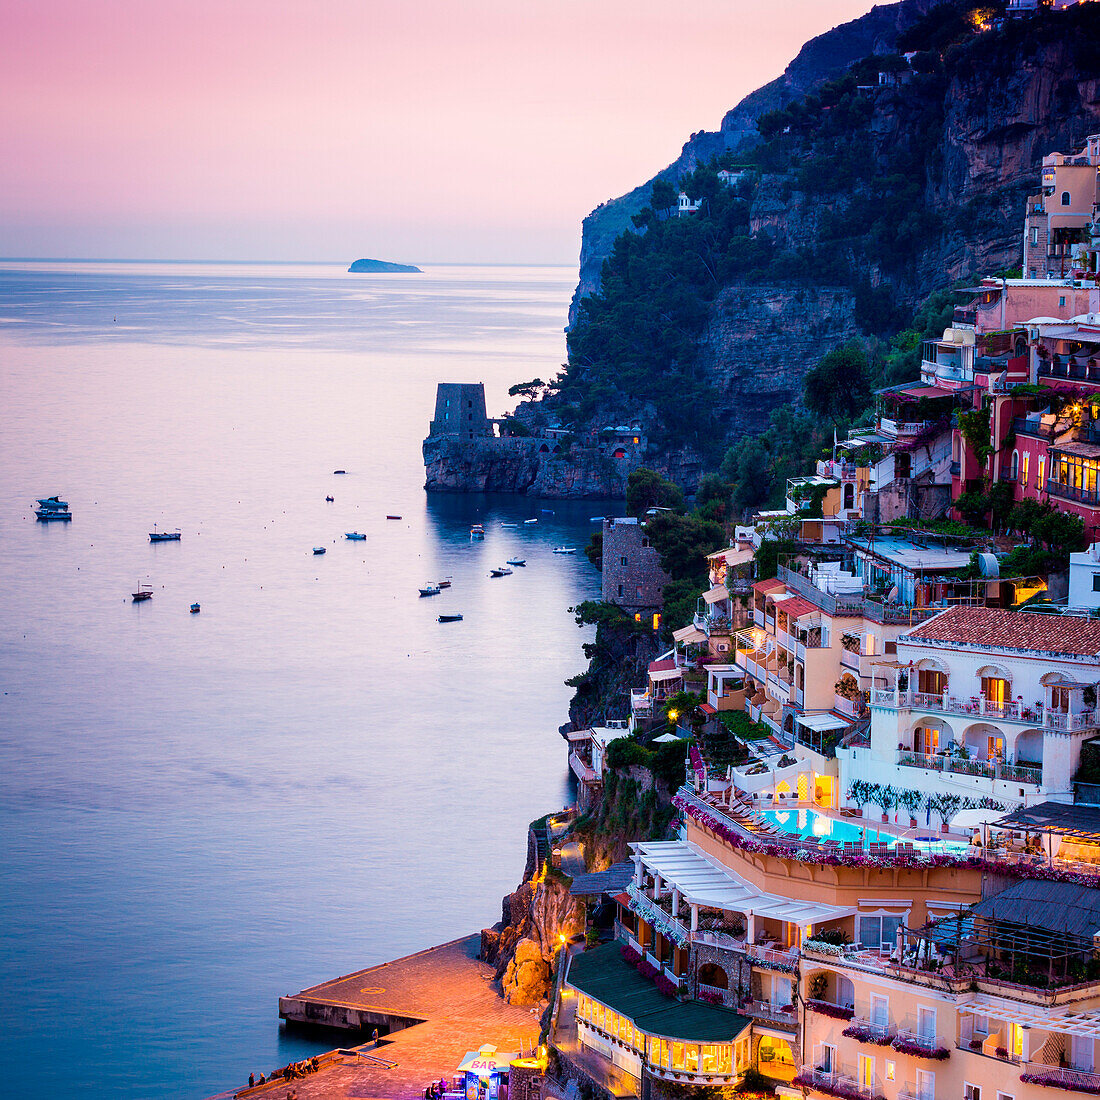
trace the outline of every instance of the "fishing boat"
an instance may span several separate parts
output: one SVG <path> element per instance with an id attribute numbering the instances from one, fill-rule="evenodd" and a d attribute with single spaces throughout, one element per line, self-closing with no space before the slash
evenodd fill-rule
<path id="1" fill-rule="evenodd" d="M 525 559 L 514 558 L 506 560 L 509 566 L 525 567 L 526 563 Z"/>
<path id="2" fill-rule="evenodd" d="M 190 605 L 190 613 L 195 614 L 199 613 L 201 609 L 200 604 L 196 602 Z"/>
<path id="3" fill-rule="evenodd" d="M 181 537 L 181 533 L 178 529 L 173 532 L 160 532 L 154 529 L 154 532 L 149 533 L 149 541 L 153 543 L 173 541 L 180 541 Z"/>
<path id="4" fill-rule="evenodd" d="M 490 574 L 491 577 L 501 577 L 513 574 L 512 573 L 512 569 L 507 567 L 499 567 L 491 569 Z"/>
<path id="5" fill-rule="evenodd" d="M 470 538 L 475 540 L 484 539 L 484 527 L 480 524 L 474 524 L 470 530 Z"/>
<path id="6" fill-rule="evenodd" d="M 326 553 L 326 547 L 314 547 L 311 552 L 315 555 L 322 555 Z"/>
<path id="7" fill-rule="evenodd" d="M 132 598 L 133 602 L 142 602 L 153 598 L 153 587 L 151 583 L 147 582 L 142 582 L 139 586 L 138 590 L 132 593 Z"/>
<path id="8" fill-rule="evenodd" d="M 571 555 L 576 553 L 576 547 L 568 547 L 562 546 L 554 548 L 552 552 L 555 554 L 567 554 Z"/>
<path id="9" fill-rule="evenodd" d="M 448 577 L 437 582 L 437 586 L 441 589 L 448 588 L 452 586 L 452 580 Z"/>
<path id="10" fill-rule="evenodd" d="M 440 586 L 429 583 L 419 589 L 419 593 L 420 597 L 427 597 L 439 595 L 441 591 Z"/>
<path id="11" fill-rule="evenodd" d="M 36 502 L 40 510 L 53 511 L 66 511 L 69 507 L 68 502 L 61 501 L 57 495 L 47 498 L 38 498 Z"/>
<path id="12" fill-rule="evenodd" d="M 48 509 L 38 508 L 35 512 L 38 521 L 42 522 L 61 521 L 69 521 L 73 518 L 72 514 L 67 511 L 63 511 L 52 509 Z"/>
<path id="13" fill-rule="evenodd" d="M 391 514 L 386 516 L 386 520 L 401 520 L 403 516 L 399 515 L 395 515 Z"/>
<path id="14" fill-rule="evenodd" d="M 347 540 L 358 541 L 366 540 L 366 535 L 358 532 L 345 533 L 345 537 Z"/>
<path id="15" fill-rule="evenodd" d="M 437 621 L 442 623 L 462 621 L 463 617 L 461 613 L 452 613 L 448 614 L 442 614 L 438 616 Z"/>
<path id="16" fill-rule="evenodd" d="M 524 521 L 524 525 L 534 525 L 539 522 L 537 518 L 531 518 Z"/>
<path id="17" fill-rule="evenodd" d="M 501 522 L 499 526 L 503 529 L 513 529 L 518 528 L 519 524 L 512 522 Z"/>

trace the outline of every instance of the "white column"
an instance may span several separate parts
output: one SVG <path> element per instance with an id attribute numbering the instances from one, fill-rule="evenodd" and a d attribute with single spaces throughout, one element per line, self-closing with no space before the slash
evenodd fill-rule
<path id="1" fill-rule="evenodd" d="M 662 883 L 661 874 L 654 872 L 653 876 L 654 880 L 652 900 L 658 900 L 660 896 L 662 888 Z"/>
<path id="2" fill-rule="evenodd" d="M 698 931 L 698 904 L 691 904 L 691 921 L 690 928 L 693 933 Z"/>
<path id="3" fill-rule="evenodd" d="M 756 930 L 755 915 L 750 911 L 747 915 L 747 942 L 754 943 L 756 939 Z"/>
<path id="4" fill-rule="evenodd" d="M 680 903 L 680 893 L 679 888 L 674 886 L 672 892 L 672 913 L 675 918 L 678 914 Z"/>
<path id="5" fill-rule="evenodd" d="M 642 887 L 644 874 L 641 856 L 636 852 L 633 857 L 635 867 L 634 874 L 634 884 L 640 890 Z"/>
<path id="6" fill-rule="evenodd" d="M 1030 1042 L 1030 1025 L 1025 1025 L 1021 1027 L 1021 1062 L 1025 1064 L 1030 1060 L 1029 1052 Z"/>

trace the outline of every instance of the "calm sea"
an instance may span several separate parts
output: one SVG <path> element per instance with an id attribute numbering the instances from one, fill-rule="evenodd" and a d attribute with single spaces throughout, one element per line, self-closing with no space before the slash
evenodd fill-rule
<path id="1" fill-rule="evenodd" d="M 581 552 L 601 504 L 526 501 L 519 497 L 425 496 L 420 452 L 438 381 L 485 381 L 491 413 L 503 411 L 510 383 L 555 373 L 565 353 L 562 327 L 576 272 L 565 268 L 438 267 L 420 276 L 352 276 L 328 266 L 0 262 L 0 980 L 7 1018 L 0 1035 L 6 1095 L 199 1098 L 331 1045 L 278 1028 L 279 994 L 468 933 L 500 919 L 500 897 L 519 882 L 528 821 L 571 800 L 560 726 L 585 639 L 566 608 L 598 592 L 598 577 Z M 36 524 L 33 499 L 57 493 L 71 503 L 71 524 Z M 510 577 L 489 580 L 488 569 L 516 554 L 529 563 Z M 417 586 L 450 575 L 454 586 L 438 598 L 418 599 Z M 181 543 L 149 544 L 153 527 L 183 531 Z M 129 594 L 148 580 L 155 597 L 135 606 Z M 485 523 L 484 543 L 468 540 L 471 522 Z M 454 609 L 465 621 L 441 626 L 435 616 Z M 561 543 L 579 547 L 574 557 L 551 554 Z M 538 515 L 537 526 L 500 527 Z"/>

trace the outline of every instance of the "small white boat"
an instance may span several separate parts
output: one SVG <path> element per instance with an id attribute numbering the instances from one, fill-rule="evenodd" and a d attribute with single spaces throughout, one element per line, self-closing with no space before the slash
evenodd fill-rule
<path id="1" fill-rule="evenodd" d="M 355 532 L 344 533 L 347 540 L 358 541 L 366 540 L 366 534 Z"/>
<path id="2" fill-rule="evenodd" d="M 473 540 L 479 540 L 484 539 L 485 534 L 483 526 L 480 524 L 473 524 L 470 530 L 470 538 Z"/>
<path id="3" fill-rule="evenodd" d="M 499 526 L 503 529 L 513 529 L 518 528 L 519 524 L 512 522 L 501 522 Z"/>
<path id="4" fill-rule="evenodd" d="M 494 568 L 490 571 L 490 577 L 501 577 L 511 575 L 513 571 L 512 569 L 506 566 Z"/>
<path id="5" fill-rule="evenodd" d="M 138 590 L 132 593 L 132 598 L 133 602 L 142 602 L 153 598 L 153 585 L 149 582 L 142 582 L 139 586 Z"/>
<path id="6" fill-rule="evenodd" d="M 314 547 L 311 552 L 315 555 L 322 555 L 326 553 L 326 547 Z"/>
<path id="7" fill-rule="evenodd" d="M 555 554 L 576 554 L 576 547 L 568 547 L 562 546 L 554 548 L 552 552 Z"/>
<path id="8" fill-rule="evenodd" d="M 448 588 L 452 586 L 452 581 L 450 577 L 439 580 L 436 585 L 441 589 Z"/>
<path id="9" fill-rule="evenodd" d="M 440 587 L 429 583 L 423 587 L 419 588 L 419 595 L 422 597 L 427 597 L 439 595 L 441 591 Z"/>
<path id="10" fill-rule="evenodd" d="M 513 558 L 512 559 L 508 559 L 507 564 L 510 566 L 525 567 L 526 563 L 525 559 Z"/>
<path id="11" fill-rule="evenodd" d="M 531 518 L 524 521 L 524 525 L 534 525 L 539 522 L 537 518 Z"/>
<path id="12" fill-rule="evenodd" d="M 50 511 L 63 511 L 67 510 L 69 506 L 68 502 L 61 501 L 57 495 L 47 498 L 38 498 L 36 503 L 41 510 Z"/>

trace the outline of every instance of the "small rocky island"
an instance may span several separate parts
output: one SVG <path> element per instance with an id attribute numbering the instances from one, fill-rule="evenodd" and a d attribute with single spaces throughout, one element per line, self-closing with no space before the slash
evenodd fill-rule
<path id="1" fill-rule="evenodd" d="M 421 269 L 415 266 L 407 265 L 367 258 L 363 258 L 355 260 L 348 269 L 349 273 L 422 273 Z"/>

